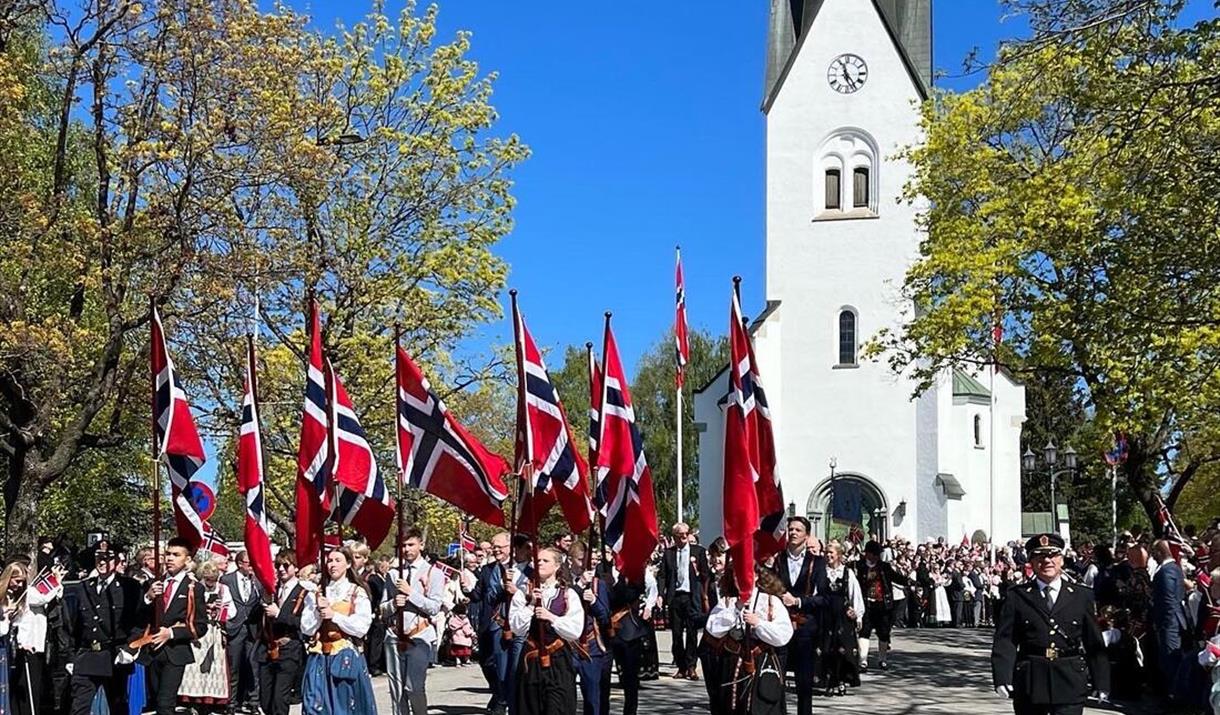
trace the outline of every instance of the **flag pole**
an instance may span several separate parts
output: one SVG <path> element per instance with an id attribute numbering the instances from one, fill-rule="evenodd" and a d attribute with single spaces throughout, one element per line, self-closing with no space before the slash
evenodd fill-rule
<path id="1" fill-rule="evenodd" d="M 152 417 L 153 422 L 151 435 L 152 459 L 152 501 L 154 573 L 154 578 L 158 580 L 162 577 L 160 539 L 161 533 L 160 488 L 159 453 L 160 449 L 156 439 L 156 424 L 158 417 L 155 411 L 155 398 L 158 375 L 152 374 L 152 387 L 154 406 Z M 160 624 L 162 598 L 156 598 L 154 602 L 155 622 Z M 150 321 L 157 320 L 155 298 L 151 293 L 149 298 L 150 312 Z M 156 350 L 156 346 L 150 344 L 150 350 Z"/>
<path id="2" fill-rule="evenodd" d="M 396 512 L 397 530 L 395 548 L 399 578 L 401 579 L 404 572 L 403 534 L 405 530 L 406 490 L 406 482 L 407 476 L 400 467 L 398 482 L 398 500 Z M 401 391 L 398 385 L 398 375 L 401 333 L 401 326 L 396 323 L 394 328 L 395 334 L 395 419 L 396 423 L 402 413 L 402 398 Z M 405 606 L 397 609 L 395 628 L 396 634 L 396 640 L 400 651 L 405 648 Z M 398 431 L 397 424 L 394 432 L 397 437 Z"/>
<path id="3" fill-rule="evenodd" d="M 601 393 L 598 403 L 599 410 L 598 427 L 599 432 L 597 441 L 599 450 L 602 448 L 605 422 L 602 418 L 605 407 L 607 388 L 606 362 L 608 353 L 608 345 L 611 326 L 612 312 L 607 310 L 604 314 L 603 348 L 602 359 L 602 378 Z M 605 536 L 605 515 L 601 514 L 599 509 L 599 534 L 604 557 L 606 543 Z M 613 546 L 610 551 L 614 551 Z"/>
<path id="4" fill-rule="evenodd" d="M 684 498 L 683 479 L 683 430 L 682 387 L 683 381 L 681 377 L 683 369 L 680 342 L 675 355 L 676 368 L 675 379 L 676 405 L 676 467 L 677 509 L 676 522 L 684 522 L 683 496 Z M 675 246 L 677 262 L 680 269 L 680 247 Z M 675 340 L 678 340 L 677 332 L 678 327 L 676 314 L 675 319 Z"/>

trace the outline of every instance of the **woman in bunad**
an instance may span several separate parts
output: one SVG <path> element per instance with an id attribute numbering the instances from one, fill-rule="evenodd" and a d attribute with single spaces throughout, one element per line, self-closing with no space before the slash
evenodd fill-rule
<path id="1" fill-rule="evenodd" d="M 859 583 L 854 570 L 845 566 L 842 545 L 834 540 L 827 545 L 827 579 L 830 586 L 829 599 L 822 628 L 822 656 L 819 660 L 822 680 L 826 687 L 827 695 L 845 695 L 848 686 L 859 687 L 859 649 L 857 636 L 864 614 L 864 603 Z"/>
<path id="2" fill-rule="evenodd" d="M 567 586 L 560 573 L 562 556 L 557 549 L 547 548 L 537 552 L 537 580 L 530 595 L 523 589 L 518 589 L 510 603 L 509 622 L 512 633 L 527 633 L 525 646 L 518 668 L 515 693 L 517 712 L 523 715 L 570 715 L 576 712 L 576 673 L 572 662 L 573 644 L 580 639 L 585 626 L 584 612 L 577 592 Z"/>
<path id="3" fill-rule="evenodd" d="M 942 571 L 942 566 L 938 563 L 932 576 L 934 585 L 934 603 L 935 625 L 942 626 L 952 621 L 950 604 L 947 595 L 946 586 L 949 580 L 948 572 Z"/>
<path id="4" fill-rule="evenodd" d="M 195 662 L 186 665 L 179 693 L 179 701 L 193 705 L 203 712 L 223 710 L 230 700 L 228 658 L 224 635 L 226 622 L 236 616 L 236 605 L 227 586 L 220 582 L 220 572 L 216 563 L 210 560 L 200 563 L 195 569 L 194 576 L 204 587 L 204 595 L 209 626 L 204 636 L 191 644 Z"/>
<path id="5" fill-rule="evenodd" d="M 711 635 L 705 628 L 702 634 L 697 652 L 704 675 L 704 682 L 709 698 L 710 710 L 715 715 L 726 712 L 723 701 L 720 695 L 723 649 L 722 639 Z M 723 537 L 719 537 L 708 547 L 708 560 L 710 575 L 709 582 L 705 591 L 708 600 L 707 609 L 709 613 L 723 600 L 722 581 L 728 561 L 728 546 Z"/>
<path id="6" fill-rule="evenodd" d="M 710 613 L 705 628 L 710 636 L 722 639 L 724 653 L 721 659 L 719 693 L 710 700 L 715 705 L 719 700 L 722 709 L 715 711 L 735 715 L 782 715 L 785 707 L 784 669 L 775 651 L 791 640 L 794 630 L 786 608 L 779 596 L 787 590 L 772 571 L 756 569 L 756 583 L 752 593 L 745 599 L 740 598 L 732 568 L 727 568 L 722 579 L 722 599 Z"/>
<path id="7" fill-rule="evenodd" d="M 661 551 L 657 550 L 645 569 L 643 607 L 642 613 L 645 631 L 641 660 L 640 681 L 659 680 L 659 655 L 656 634 L 656 623 L 653 616 L 659 615 L 656 606 L 659 599 L 659 590 L 657 578 L 657 569 Z"/>
<path id="8" fill-rule="evenodd" d="M 46 605 L 62 594 L 61 572 L 56 566 L 52 571 L 54 578 L 44 579 L 42 591 L 29 581 L 29 568 L 23 562 L 14 562 L 7 567 L 0 579 L 4 583 L 3 591 L 5 602 L 4 618 L 8 625 L 8 647 L 10 698 L 13 711 L 19 715 L 35 715 L 41 711 L 47 632 Z"/>
<path id="9" fill-rule="evenodd" d="M 302 618 L 302 634 L 312 638 L 306 663 L 302 691 L 303 712 L 326 715 L 374 715 L 377 711 L 367 663 L 362 653 L 363 640 L 371 626 L 373 618 L 369 593 L 353 571 L 353 557 L 348 547 L 330 551 L 326 558 L 326 571 L 328 579 L 313 603 L 305 607 L 315 612 L 311 618 Z"/>

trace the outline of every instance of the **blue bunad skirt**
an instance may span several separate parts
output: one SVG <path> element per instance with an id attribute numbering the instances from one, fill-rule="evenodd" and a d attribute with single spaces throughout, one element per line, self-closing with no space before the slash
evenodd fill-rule
<path id="1" fill-rule="evenodd" d="M 127 715 L 141 715 L 146 704 L 147 690 L 146 674 L 144 665 L 137 663 L 127 680 L 127 700 L 128 706 Z"/>
<path id="2" fill-rule="evenodd" d="M 331 654 L 311 653 L 306 660 L 302 692 L 302 715 L 376 715 L 377 711 L 370 675 L 365 658 L 353 647 L 347 645 Z"/>

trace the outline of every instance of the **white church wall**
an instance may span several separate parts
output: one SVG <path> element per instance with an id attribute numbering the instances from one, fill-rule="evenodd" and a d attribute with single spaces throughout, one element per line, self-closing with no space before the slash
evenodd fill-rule
<path id="1" fill-rule="evenodd" d="M 767 297 L 781 300 L 788 328 L 779 342 L 783 358 L 779 374 L 786 406 L 776 439 L 787 498 L 803 506 L 813 488 L 826 479 L 830 457 L 836 458 L 839 471 L 862 474 L 880 487 L 890 513 L 903 498 L 907 501 L 907 520 L 917 524 L 917 500 L 911 486 L 917 472 L 916 415 L 909 382 L 894 376 L 885 364 L 862 362 L 852 367 L 837 367 L 837 326 L 840 309 L 856 311 L 858 344 L 880 329 L 896 325 L 905 306 L 897 295 L 904 273 L 918 248 L 914 220 L 917 207 L 897 202 L 910 167 L 892 158 L 896 150 L 919 139 L 915 87 L 870 0 L 830 0 L 823 5 L 767 117 Z M 871 154 L 877 164 L 872 174 L 874 217 L 842 220 L 815 220 L 823 211 L 822 163 L 828 151 L 843 159 L 846 177 L 860 154 Z M 869 72 L 865 85 L 852 95 L 838 94 L 827 83 L 827 68 L 837 55 L 850 52 L 865 58 Z M 828 138 L 843 130 L 845 139 L 827 144 Z"/>
<path id="2" fill-rule="evenodd" d="M 693 396 L 696 427 L 698 431 L 699 485 L 699 526 L 701 543 L 706 546 L 723 533 L 722 508 L 724 423 L 723 414 L 717 402 L 728 390 L 728 374 L 726 370 L 704 391 Z"/>

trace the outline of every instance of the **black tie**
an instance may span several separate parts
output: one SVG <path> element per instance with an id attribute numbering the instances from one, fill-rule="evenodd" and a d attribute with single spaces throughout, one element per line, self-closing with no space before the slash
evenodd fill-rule
<path id="1" fill-rule="evenodd" d="M 1043 588 L 1042 592 L 1045 603 L 1048 611 L 1052 610 L 1053 606 L 1052 597 L 1052 588 L 1048 585 Z"/>

